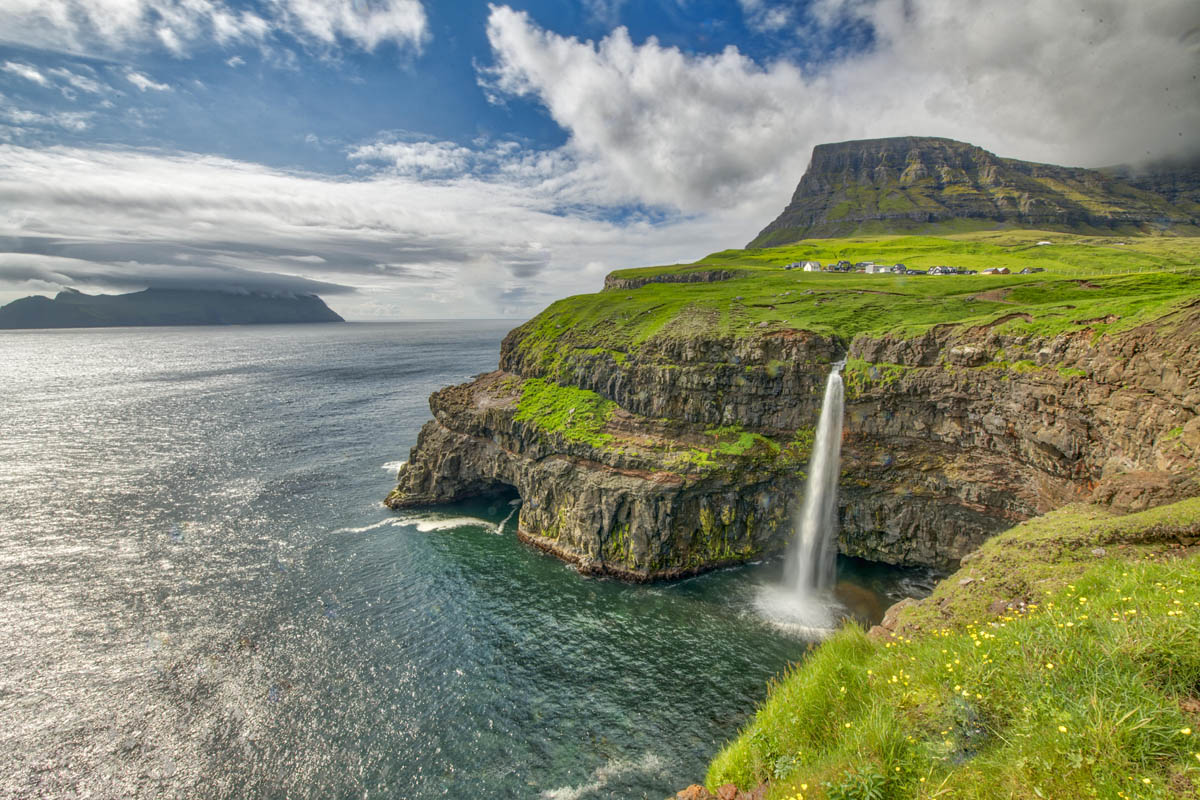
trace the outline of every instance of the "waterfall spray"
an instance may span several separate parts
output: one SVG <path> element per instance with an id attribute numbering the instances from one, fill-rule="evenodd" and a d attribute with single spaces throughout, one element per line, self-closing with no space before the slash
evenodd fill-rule
<path id="1" fill-rule="evenodd" d="M 840 471 L 840 452 L 843 423 L 844 389 L 840 372 L 845 362 L 834 364 L 827 381 L 805 491 L 803 506 L 795 537 L 788 551 L 785 575 L 786 584 L 794 594 L 804 596 L 831 589 L 834 583 L 835 573 L 837 520 L 836 516 L 837 482 Z"/>

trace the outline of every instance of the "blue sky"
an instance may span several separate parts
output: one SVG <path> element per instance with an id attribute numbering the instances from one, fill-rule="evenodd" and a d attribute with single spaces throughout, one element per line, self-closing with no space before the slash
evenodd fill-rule
<path id="1" fill-rule="evenodd" d="M 71 285 L 87 290 L 116 291 L 167 284 L 320 291 L 335 308 L 354 319 L 530 315 L 556 296 L 595 289 L 610 268 L 691 260 L 711 251 L 745 243 L 783 207 L 817 142 L 918 133 L 964 139 L 1009 156 L 1084 165 L 1130 162 L 1194 148 L 1200 118 L 1200 6 L 1185 0 L 1056 3 L 1043 0 L 730 0 L 501 2 L 392 0 L 4 0 L 0 16 L 0 301 Z"/>

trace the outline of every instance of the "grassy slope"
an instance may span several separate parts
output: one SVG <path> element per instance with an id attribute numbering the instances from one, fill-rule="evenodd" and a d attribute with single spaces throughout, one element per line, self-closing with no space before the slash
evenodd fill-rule
<path id="1" fill-rule="evenodd" d="M 943 582 L 934 597 L 901 613 L 901 637 L 888 642 L 873 641 L 858 628 L 845 628 L 775 684 L 753 722 L 711 764 L 708 781 L 712 788 L 730 781 L 748 788 L 769 779 L 771 798 L 993 798 L 1032 797 L 1179 798 L 1200 796 L 1200 555 L 1173 543 L 1175 533 L 1200 533 L 1200 498 L 1120 518 L 1097 509 L 1068 508 L 1029 522 L 991 540 L 961 572 Z M 1013 604 L 1013 610 L 987 611 L 996 601 Z"/>
<path id="2" fill-rule="evenodd" d="M 1028 313 L 1032 320 L 1013 319 L 1006 327 L 1044 335 L 1088 327 L 1099 333 L 1127 328 L 1162 314 L 1200 295 L 1200 238 L 1139 237 L 1119 240 L 1024 231 L 983 233 L 944 238 L 926 236 L 814 241 L 788 247 L 720 252 L 692 264 L 619 271 L 615 276 L 632 278 L 723 267 L 739 271 L 737 279 L 710 283 L 652 283 L 637 289 L 609 291 L 559 300 L 528 323 L 521 347 L 551 364 L 572 349 L 609 350 L 619 361 L 653 336 L 687 336 L 702 332 L 738 335 L 759 329 L 760 323 L 837 335 L 848 340 L 858 333 L 917 335 L 935 325 L 951 323 L 981 324 L 1014 313 Z M 786 272 L 779 265 L 803 259 L 902 262 L 915 269 L 944 263 L 978 269 L 1005 265 L 1015 272 L 1027 266 L 1043 266 L 1047 272 L 1031 275 L 985 276 L 901 276 Z M 1121 318 L 1111 323 L 1094 321 L 1112 314 Z M 1043 237 L 1056 243 L 1049 246 L 1035 246 Z"/>
<path id="3" fill-rule="evenodd" d="M 719 252 L 693 264 L 620 271 L 618 277 L 637 277 L 720 268 L 738 271 L 740 278 L 710 283 L 652 283 L 636 289 L 607 291 L 559 300 L 525 325 L 519 347 L 525 356 L 540 363 L 552 381 L 534 385 L 522 396 L 523 415 L 536 420 L 554 410 L 551 428 L 569 439 L 616 447 L 602 428 L 612 409 L 597 396 L 579 397 L 569 386 L 574 365 L 583 358 L 606 356 L 621 364 L 652 338 L 756 334 L 775 328 L 792 328 L 850 339 L 857 333 L 915 335 L 943 324 L 977 325 L 1012 316 L 995 330 L 1049 335 L 1088 328 L 1098 335 L 1125 329 L 1160 316 L 1200 296 L 1200 238 L 1145 237 L 1121 239 L 1072 236 L 1034 231 L 991 232 L 944 238 L 926 236 L 814 241 L 784 248 Z M 1006 266 L 1015 271 L 1027 266 L 1043 266 L 1047 272 L 1024 276 L 910 276 L 810 273 L 780 270 L 779 265 L 802 259 L 901 262 L 913 267 L 947 264 L 971 267 Z M 705 467 L 712 458 L 700 447 L 687 455 L 695 468 Z M 569 413 L 581 404 L 601 414 Z M 1037 247 L 1036 242 L 1048 239 L 1056 244 Z"/>

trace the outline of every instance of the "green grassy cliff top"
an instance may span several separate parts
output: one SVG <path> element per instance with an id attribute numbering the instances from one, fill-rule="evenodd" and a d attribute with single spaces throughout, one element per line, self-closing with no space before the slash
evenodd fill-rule
<path id="1" fill-rule="evenodd" d="M 521 328 L 519 347 L 535 351 L 601 347 L 623 358 L 654 337 L 739 336 L 776 328 L 805 330 L 849 340 L 858 334 L 916 336 L 939 324 L 979 325 L 1010 316 L 1003 329 L 1045 335 L 1087 328 L 1100 332 L 1121 330 L 1161 316 L 1200 296 L 1200 237 L 1087 237 L 1032 230 L 967 234 L 949 237 L 899 236 L 816 240 L 778 248 L 721 251 L 692 264 L 623 270 L 613 273 L 615 279 L 635 279 L 720 270 L 734 274 L 731 279 L 696 283 L 652 282 L 634 289 L 619 288 L 559 300 Z M 1011 275 L 919 276 L 813 273 L 781 269 L 784 264 L 802 260 L 902 263 L 916 270 L 941 264 L 976 269 L 1007 266 Z M 1046 271 L 1029 275 L 1015 274 L 1025 267 L 1041 267 Z"/>

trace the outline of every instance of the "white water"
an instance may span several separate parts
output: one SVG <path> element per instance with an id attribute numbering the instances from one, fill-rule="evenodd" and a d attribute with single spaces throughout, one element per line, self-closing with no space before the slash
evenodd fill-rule
<path id="1" fill-rule="evenodd" d="M 835 627 L 837 604 L 831 593 L 836 575 L 837 482 L 840 471 L 840 451 L 843 425 L 844 387 L 840 373 L 845 361 L 834 365 L 828 377 L 810 464 L 803 505 L 795 535 L 788 549 L 783 586 L 764 587 L 757 601 L 759 610 L 775 622 L 808 635 L 828 631 Z"/>
<path id="2" fill-rule="evenodd" d="M 838 362 L 832 369 L 827 382 L 814 446 L 797 535 L 789 550 L 784 581 L 796 595 L 809 595 L 832 589 L 835 577 L 837 480 L 840 472 L 840 453 L 843 423 L 844 389 L 840 371 L 845 362 Z"/>
<path id="3" fill-rule="evenodd" d="M 496 526 L 495 532 L 498 534 L 502 534 L 505 526 L 509 521 L 519 510 L 520 500 L 515 500 L 510 503 L 512 508 L 508 515 Z"/>

